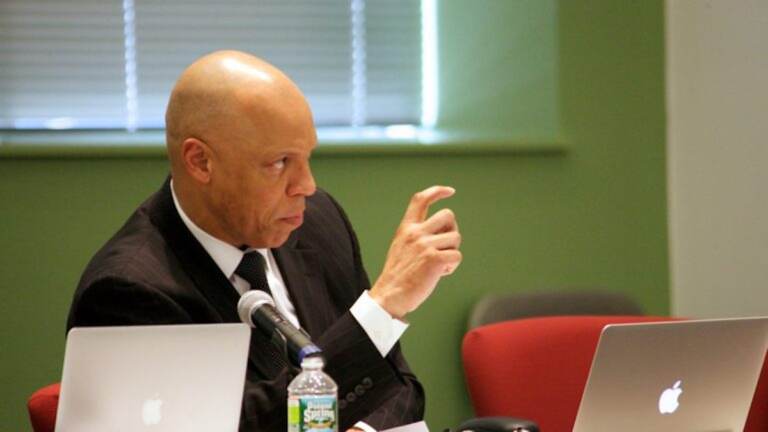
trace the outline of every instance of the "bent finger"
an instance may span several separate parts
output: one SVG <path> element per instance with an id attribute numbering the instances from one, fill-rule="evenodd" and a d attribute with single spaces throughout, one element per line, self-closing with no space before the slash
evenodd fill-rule
<path id="1" fill-rule="evenodd" d="M 460 264 L 463 257 L 460 250 L 455 249 L 448 249 L 440 252 L 440 260 L 442 264 L 442 275 L 444 276 L 453 273 Z"/>
<path id="2" fill-rule="evenodd" d="M 457 231 L 448 232 L 432 235 L 425 239 L 425 244 L 438 250 L 458 249 L 461 243 L 461 236 Z"/>
<path id="3" fill-rule="evenodd" d="M 458 227 L 455 216 L 452 210 L 448 209 L 441 209 L 422 223 L 421 228 L 424 232 L 433 233 L 440 233 L 452 231 L 458 231 Z"/>
<path id="4" fill-rule="evenodd" d="M 447 276 L 453 274 L 458 267 L 460 263 L 461 262 L 456 262 L 458 263 L 450 264 L 446 265 L 441 276 Z"/>
<path id="5" fill-rule="evenodd" d="M 445 261 L 443 267 L 442 276 L 450 275 L 456 270 L 462 261 L 463 257 L 461 252 L 457 250 L 446 250 L 441 252 Z"/>
<path id="6" fill-rule="evenodd" d="M 446 186 L 432 186 L 413 195 L 410 201 L 403 218 L 403 222 L 422 222 L 426 217 L 430 206 L 437 201 L 452 196 L 455 192 L 454 188 Z"/>

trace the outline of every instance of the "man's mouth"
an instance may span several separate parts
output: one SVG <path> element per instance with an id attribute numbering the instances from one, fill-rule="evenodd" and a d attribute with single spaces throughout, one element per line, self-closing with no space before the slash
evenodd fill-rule
<path id="1" fill-rule="evenodd" d="M 292 225 L 296 227 L 300 226 L 303 222 L 303 212 L 299 213 L 297 213 L 292 215 L 281 218 L 279 219 L 282 221 L 290 225 Z"/>

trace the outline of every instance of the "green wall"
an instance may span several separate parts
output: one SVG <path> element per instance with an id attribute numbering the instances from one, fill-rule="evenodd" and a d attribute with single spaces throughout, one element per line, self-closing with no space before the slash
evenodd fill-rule
<path id="1" fill-rule="evenodd" d="M 427 389 L 427 419 L 433 431 L 452 426 L 472 415 L 461 372 L 460 345 L 470 305 L 483 294 L 494 291 L 519 291 L 557 287 L 602 286 L 631 294 L 653 314 L 669 311 L 664 144 L 663 1 L 449 1 L 440 2 L 441 127 L 469 132 L 452 144 L 402 152 L 386 148 L 366 153 L 320 149 L 313 163 L 318 182 L 342 201 L 357 230 L 370 276 L 377 276 L 390 238 L 411 193 L 436 182 L 456 186 L 457 195 L 445 203 L 457 212 L 463 236 L 464 263 L 411 318 L 412 324 L 403 339 L 405 352 Z M 35 388 L 59 380 L 64 340 L 64 325 L 71 295 L 84 264 L 144 197 L 156 189 L 167 173 L 164 158 L 152 152 L 102 157 L 52 152 L 31 156 L 0 147 L 0 366 L 0 430 L 29 430 L 24 402 Z M 527 65 L 545 77 L 521 86 L 511 83 Z M 529 28 L 530 44 L 520 44 L 515 20 Z M 471 107 L 463 118 L 461 106 L 465 98 Z M 536 136 L 540 141 L 526 141 L 520 136 Z M 470 70 L 456 69 L 472 63 Z"/>

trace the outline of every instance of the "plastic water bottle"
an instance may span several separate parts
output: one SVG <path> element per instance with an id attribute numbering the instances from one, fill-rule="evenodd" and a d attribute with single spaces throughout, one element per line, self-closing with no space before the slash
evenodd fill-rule
<path id="1" fill-rule="evenodd" d="M 338 432 L 337 386 L 330 376 L 323 372 L 324 363 L 322 358 L 318 356 L 304 358 L 301 363 L 302 371 L 288 386 L 288 432 Z"/>

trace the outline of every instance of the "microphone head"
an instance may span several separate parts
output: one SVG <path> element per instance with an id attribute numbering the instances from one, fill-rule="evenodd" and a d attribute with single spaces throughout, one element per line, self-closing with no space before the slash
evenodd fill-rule
<path id="1" fill-rule="evenodd" d="M 273 307 L 275 306 L 274 302 L 271 296 L 265 292 L 260 290 L 250 290 L 242 295 L 237 305 L 238 314 L 242 322 L 252 327 L 256 327 L 252 320 L 252 312 L 265 304 L 268 304 Z"/>

